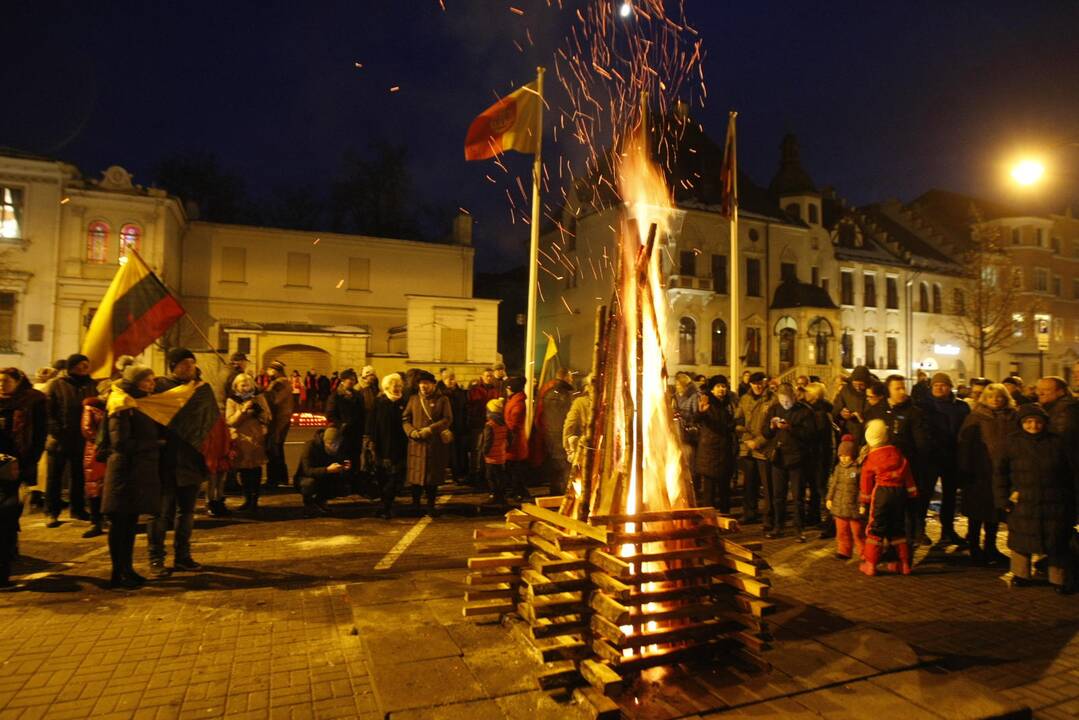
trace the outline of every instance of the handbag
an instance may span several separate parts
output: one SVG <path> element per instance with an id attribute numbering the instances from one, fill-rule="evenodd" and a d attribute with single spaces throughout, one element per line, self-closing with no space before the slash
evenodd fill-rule
<path id="1" fill-rule="evenodd" d="M 453 432 L 449 429 L 443 429 L 440 433 L 440 437 L 443 444 L 450 444 L 453 442 L 454 438 Z"/>
<path id="2" fill-rule="evenodd" d="M 0 482 L 15 482 L 19 481 L 19 462 L 17 458 L 12 455 L 0 455 Z"/>

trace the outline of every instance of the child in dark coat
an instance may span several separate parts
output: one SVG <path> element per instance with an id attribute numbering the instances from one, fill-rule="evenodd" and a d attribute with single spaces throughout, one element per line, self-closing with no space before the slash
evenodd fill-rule
<path id="1" fill-rule="evenodd" d="M 864 560 L 859 569 L 866 575 L 873 576 L 882 553 L 881 544 L 887 540 L 895 549 L 899 557 L 899 570 L 905 575 L 911 574 L 911 549 L 907 541 L 905 523 L 908 506 L 917 496 L 917 490 L 908 461 L 895 446 L 888 444 L 888 428 L 883 420 L 873 419 L 866 425 L 865 436 L 869 451 L 862 466 L 859 514 L 864 514 L 868 505 L 867 538 L 862 555 Z"/>
<path id="2" fill-rule="evenodd" d="M 859 490 L 861 475 L 861 463 L 856 460 L 857 453 L 853 436 L 845 434 L 837 449 L 838 462 L 833 471 L 827 489 L 826 506 L 835 520 L 836 532 L 836 557 L 845 560 L 852 558 L 852 546 L 860 556 L 864 550 L 865 528 L 864 515 L 859 513 Z"/>

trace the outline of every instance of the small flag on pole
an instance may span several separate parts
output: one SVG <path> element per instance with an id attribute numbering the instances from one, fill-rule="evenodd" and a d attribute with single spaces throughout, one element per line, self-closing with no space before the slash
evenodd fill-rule
<path id="1" fill-rule="evenodd" d="M 481 160 L 491 158 L 509 150 L 525 153 L 535 153 L 540 145 L 536 131 L 542 100 L 537 90 L 537 83 L 533 82 L 520 88 L 497 102 L 474 119 L 468 130 L 465 141 L 465 160 Z"/>
<path id="2" fill-rule="evenodd" d="M 538 382 L 538 387 L 543 388 L 545 384 L 553 378 L 560 365 L 558 357 L 558 348 L 553 336 L 548 335 L 548 341 L 544 357 Z"/>
<path id="3" fill-rule="evenodd" d="M 83 342 L 82 353 L 90 359 L 90 376 L 98 378 L 107 378 L 112 374 L 115 358 L 121 355 L 137 355 L 166 332 L 186 311 L 136 252 L 128 252 L 128 260 L 116 273 L 95 314 Z"/>

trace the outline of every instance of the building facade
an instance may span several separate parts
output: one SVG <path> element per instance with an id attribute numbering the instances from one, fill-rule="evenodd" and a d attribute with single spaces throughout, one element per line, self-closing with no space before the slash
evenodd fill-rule
<path id="1" fill-rule="evenodd" d="M 145 351 L 143 360 L 162 371 L 164 347 L 182 343 L 204 354 L 202 365 L 212 374 L 215 353 L 245 352 L 259 368 L 276 359 L 295 369 L 329 371 L 372 364 L 381 373 L 412 367 L 451 367 L 471 376 L 498 360 L 496 346 L 498 301 L 472 298 L 473 255 L 469 218 L 458 218 L 452 243 L 446 244 L 191 221 L 179 200 L 158 189 L 139 187 L 122 167 L 112 166 L 97 180 L 86 179 L 70 164 L 5 150 L 0 153 L 0 366 L 12 365 L 32 372 L 77 350 L 110 281 L 130 250 L 136 250 L 180 300 L 189 313 L 158 343 Z"/>

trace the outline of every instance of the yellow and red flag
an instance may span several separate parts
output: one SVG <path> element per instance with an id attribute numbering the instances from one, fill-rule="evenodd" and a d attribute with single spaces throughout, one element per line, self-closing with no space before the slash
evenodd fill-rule
<path id="1" fill-rule="evenodd" d="M 165 333 L 185 312 L 178 301 L 145 263 L 137 253 L 128 252 L 126 262 L 116 273 L 95 314 L 83 342 L 82 353 L 90 359 L 90 377 L 107 378 L 111 376 L 115 359 L 121 355 L 137 355 Z"/>
<path id="2" fill-rule="evenodd" d="M 466 160 L 481 160 L 491 158 L 509 150 L 525 153 L 535 153 L 538 147 L 537 124 L 541 111 L 542 100 L 537 90 L 536 81 L 520 88 L 497 102 L 474 119 L 467 132 L 464 151 Z"/>

